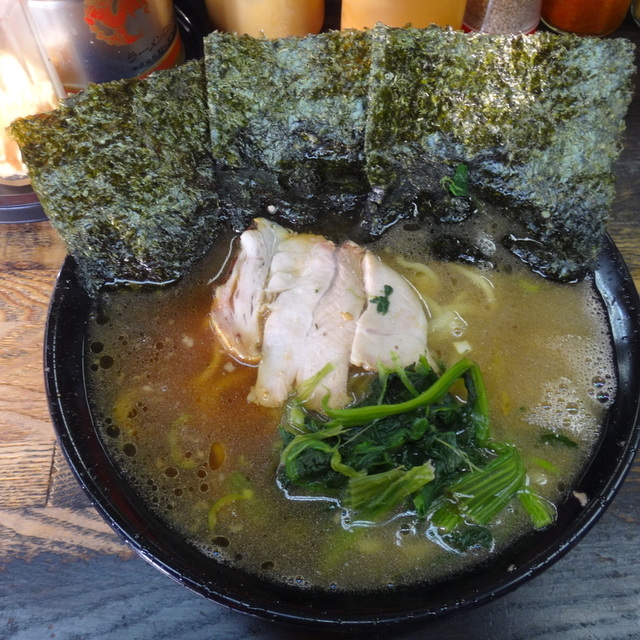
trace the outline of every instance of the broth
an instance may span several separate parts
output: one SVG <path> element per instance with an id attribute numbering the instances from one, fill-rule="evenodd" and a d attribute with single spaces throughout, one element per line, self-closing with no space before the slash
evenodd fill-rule
<path id="1" fill-rule="evenodd" d="M 281 443 L 278 427 L 282 411 L 258 406 L 245 400 L 256 377 L 256 367 L 237 363 L 217 344 L 208 319 L 213 289 L 229 245 L 228 239 L 214 247 L 209 257 L 182 283 L 155 289 L 128 286 L 104 292 L 90 322 L 87 368 L 94 415 L 108 449 L 136 488 L 168 522 L 207 554 L 278 581 L 328 589 L 367 590 L 420 581 L 436 581 L 477 564 L 532 529 L 519 504 L 506 508 L 491 527 L 496 543 L 492 550 L 474 549 L 464 553 L 451 551 L 428 523 L 405 513 L 382 525 L 346 530 L 341 527 L 341 509 L 329 500 L 293 500 L 277 485 L 276 473 Z M 535 493 L 555 503 L 565 499 L 597 440 L 606 408 L 615 395 L 614 366 L 605 314 L 591 280 L 566 286 L 547 281 L 505 257 L 498 268 L 490 270 L 458 264 L 420 262 L 420 232 L 393 231 L 373 250 L 412 282 L 430 309 L 429 345 L 433 355 L 450 366 L 464 354 L 480 364 L 489 394 L 493 433 L 519 447 Z M 574 448 L 541 444 L 540 435 L 549 431 L 564 434 L 580 445 Z M 211 506 L 219 500 L 217 509 L 212 518 Z"/>

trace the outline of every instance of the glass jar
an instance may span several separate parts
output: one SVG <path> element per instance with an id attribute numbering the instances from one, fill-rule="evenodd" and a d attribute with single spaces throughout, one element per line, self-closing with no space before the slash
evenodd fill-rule
<path id="1" fill-rule="evenodd" d="M 269 38 L 276 38 L 290 36 L 301 36 L 321 31 L 324 19 L 324 0 L 206 0 L 207 11 L 214 27 L 221 30 L 246 34 L 256 37 L 265 36 Z"/>
<path id="2" fill-rule="evenodd" d="M 54 109 L 64 96 L 64 91 L 55 71 L 47 58 L 24 3 L 19 0 L 0 0 L 0 223 L 27 222 L 43 220 L 45 216 L 31 187 L 26 168 L 22 161 L 19 147 L 6 129 L 14 119 Z"/>
<path id="3" fill-rule="evenodd" d="M 378 21 L 392 27 L 403 27 L 409 24 L 417 28 L 424 28 L 431 24 L 436 24 L 444 27 L 449 26 L 455 29 L 461 28 L 467 0 L 342 0 L 341 29 L 351 28 L 355 29 L 372 28 Z"/>
<path id="4" fill-rule="evenodd" d="M 637 25 L 640 26 L 640 0 L 633 0 L 631 8 L 632 17 Z"/>
<path id="5" fill-rule="evenodd" d="M 494 34 L 508 34 L 531 33 L 535 31 L 539 25 L 542 0 L 468 0 L 463 23 L 465 30 Z"/>
<path id="6" fill-rule="evenodd" d="M 574 33 L 579 35 L 600 36 L 605 36 L 613 32 L 621 25 L 630 7 L 630 0 L 543 0 L 541 12 L 542 19 L 545 24 L 556 31 Z"/>
<path id="7" fill-rule="evenodd" d="M 47 111 L 54 109 L 64 94 L 57 75 L 44 54 L 41 43 L 22 2 L 15 0 L 0 0 L 0 183 L 12 186 L 22 186 L 29 183 L 26 168 L 22 163 L 21 156 L 17 143 L 10 137 L 7 128 L 14 119 Z"/>
<path id="8" fill-rule="evenodd" d="M 184 61 L 184 50 L 174 13 L 173 0 L 132 0 L 128 2 L 113 2 L 102 0 L 27 0 L 28 8 L 41 36 L 46 52 L 53 63 L 67 92 L 75 92 L 90 84 L 125 78 L 142 77 L 156 70 L 168 68 Z"/>

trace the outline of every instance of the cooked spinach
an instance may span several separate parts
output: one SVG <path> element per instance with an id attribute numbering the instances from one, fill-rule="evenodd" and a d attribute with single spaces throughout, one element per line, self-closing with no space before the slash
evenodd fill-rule
<path id="1" fill-rule="evenodd" d="M 554 445 L 561 445 L 570 448 L 578 448 L 578 443 L 574 440 L 563 434 L 558 433 L 554 432 L 546 432 L 540 436 L 540 441 L 545 444 Z"/>
<path id="2" fill-rule="evenodd" d="M 298 401 L 293 401 L 281 427 L 283 442 L 280 471 L 281 482 L 290 490 L 337 500 L 350 512 L 350 519 L 355 525 L 378 521 L 401 509 L 412 511 L 418 518 L 430 518 L 446 535 L 455 535 L 455 543 L 484 544 L 492 536 L 486 527 L 504 507 L 526 492 L 521 502 L 538 528 L 551 524 L 553 514 L 543 501 L 526 489 L 526 470 L 518 450 L 512 445 L 496 441 L 491 435 L 487 397 L 479 366 L 465 358 L 438 375 L 422 357 L 418 362 L 406 369 L 396 367 L 382 370 L 365 398 L 353 408 L 339 409 L 324 408 L 326 415 L 306 411 Z M 451 388 L 461 382 L 466 390 L 466 400 L 461 402 Z"/>
<path id="3" fill-rule="evenodd" d="M 468 169 L 466 165 L 462 164 L 457 164 L 453 177 L 447 176 L 443 177 L 441 183 L 453 196 L 460 197 L 467 196 L 469 192 Z"/>

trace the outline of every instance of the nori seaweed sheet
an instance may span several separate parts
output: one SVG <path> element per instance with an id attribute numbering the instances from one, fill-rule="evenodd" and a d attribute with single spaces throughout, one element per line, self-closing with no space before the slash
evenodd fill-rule
<path id="1" fill-rule="evenodd" d="M 457 203 L 470 208 L 498 207 L 513 223 L 514 232 L 501 241 L 539 272 L 563 281 L 577 279 L 594 266 L 615 191 L 612 167 L 619 154 L 625 113 L 631 98 L 630 78 L 634 69 L 633 44 L 623 39 L 590 39 L 539 32 L 532 36 L 486 36 L 439 29 L 394 29 L 378 25 L 373 32 L 370 93 L 366 130 L 367 173 L 373 189 L 366 221 L 373 233 L 379 233 L 400 217 L 429 215 L 441 218 L 451 217 L 454 201 L 442 186 L 443 176 L 452 176 L 458 163 L 468 166 L 471 198 Z"/>
<path id="2" fill-rule="evenodd" d="M 157 73 L 143 80 L 124 80 L 95 85 L 69 98 L 56 110 L 47 114 L 19 120 L 13 123 L 11 133 L 19 142 L 33 186 L 49 219 L 65 241 L 70 253 L 76 257 L 82 282 L 92 292 L 102 284 L 122 280 L 141 282 L 163 282 L 178 278 L 210 245 L 219 223 L 213 184 L 203 65 L 202 61 L 194 61 L 171 70 Z"/>
<path id="3" fill-rule="evenodd" d="M 297 224 L 315 223 L 332 214 L 344 216 L 361 209 L 369 191 L 369 185 L 365 175 L 364 132 L 369 73 L 369 34 L 362 32 L 344 32 L 334 31 L 304 38 L 264 39 L 214 32 L 205 38 L 205 56 L 209 101 L 209 112 L 212 147 L 220 196 L 229 216 L 235 219 L 267 215 Z"/>
<path id="4" fill-rule="evenodd" d="M 348 226 L 355 240 L 378 235 L 400 220 L 437 220 L 454 229 L 464 220 L 495 209 L 511 221 L 501 242 L 538 272 L 564 281 L 579 278 L 594 265 L 614 194 L 613 164 L 618 156 L 634 68 L 632 43 L 618 39 L 591 39 L 542 33 L 526 36 L 470 35 L 443 29 L 392 29 L 379 25 L 369 32 L 347 31 L 270 41 L 214 32 L 205 40 L 205 58 L 142 80 L 117 81 L 89 87 L 49 114 L 17 120 L 12 127 L 43 208 L 77 259 L 86 287 L 93 291 L 107 281 L 162 282 L 179 278 L 205 253 L 223 224 L 241 231 L 256 214 L 321 229 L 344 227 L 343 218 L 354 219 L 360 226 Z M 458 163 L 468 167 L 469 195 L 457 198 L 446 189 L 442 178 L 452 176 Z M 470 256 L 475 251 L 453 233 L 451 245 Z"/>

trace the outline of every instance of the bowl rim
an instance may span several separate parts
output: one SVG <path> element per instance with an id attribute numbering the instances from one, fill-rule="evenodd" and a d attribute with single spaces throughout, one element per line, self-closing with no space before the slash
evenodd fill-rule
<path id="1" fill-rule="evenodd" d="M 608 412 L 601 440 L 573 490 L 588 497 L 585 505 L 571 495 L 559 506 L 557 523 L 542 532 L 532 532 L 492 561 L 450 581 L 357 594 L 333 593 L 274 583 L 226 565 L 208 557 L 183 540 L 160 520 L 130 488 L 125 478 L 107 456 L 92 419 L 86 392 L 84 337 L 91 299 L 79 282 L 74 257 L 68 256 L 61 267 L 49 306 L 45 332 L 44 351 L 45 388 L 52 420 L 61 449 L 80 485 L 99 513 L 137 554 L 166 575 L 200 595 L 233 610 L 280 622 L 345 630 L 373 625 L 379 627 L 435 620 L 482 605 L 512 591 L 558 561 L 585 536 L 609 506 L 629 472 L 640 444 L 640 299 L 630 272 L 611 238 L 606 236 L 595 273 L 595 283 L 607 312 L 617 364 L 618 393 Z"/>

